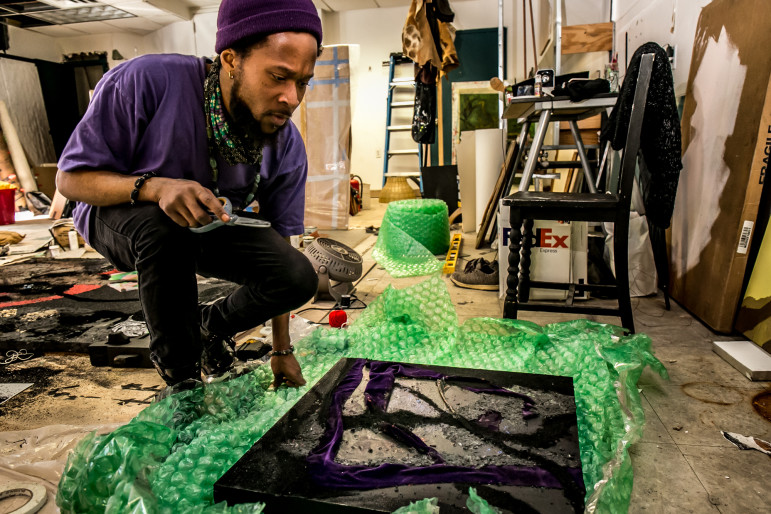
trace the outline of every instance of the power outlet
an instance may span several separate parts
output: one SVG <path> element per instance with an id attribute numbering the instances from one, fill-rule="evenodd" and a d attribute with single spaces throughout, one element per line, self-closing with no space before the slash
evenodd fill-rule
<path id="1" fill-rule="evenodd" d="M 671 67 L 674 71 L 675 67 L 676 59 L 676 54 L 677 46 L 666 45 L 664 48 L 668 56 Z"/>

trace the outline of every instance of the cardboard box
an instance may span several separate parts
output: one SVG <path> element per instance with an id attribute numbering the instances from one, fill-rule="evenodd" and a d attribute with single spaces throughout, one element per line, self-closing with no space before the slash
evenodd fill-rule
<path id="1" fill-rule="evenodd" d="M 571 283 L 581 283 L 587 281 L 587 224 L 583 222 L 565 222 L 546 220 L 535 220 L 533 229 L 535 240 L 531 252 L 530 278 L 534 281 L 541 281 Z M 509 208 L 504 207 L 501 199 L 499 206 L 498 240 L 499 268 L 499 297 L 505 297 L 510 237 Z M 530 298 L 536 300 L 564 300 L 567 296 L 567 291 L 531 288 Z M 575 298 L 584 298 L 588 296 L 576 293 Z"/>
<path id="2" fill-rule="evenodd" d="M 308 159 L 308 173 L 305 198 L 305 225 L 326 229 L 347 229 L 349 217 L 351 126 L 349 47 L 342 45 L 325 47 L 316 64 L 314 77 L 310 84 L 301 108 L 300 129 L 305 142 Z"/>
<path id="3" fill-rule="evenodd" d="M 39 191 L 43 192 L 49 199 L 53 199 L 56 191 L 55 179 L 58 168 L 57 164 L 44 164 L 34 167 L 33 172 L 36 179 Z"/>
<path id="4" fill-rule="evenodd" d="M 767 26 L 768 1 L 764 0 L 715 1 L 702 9 L 698 22 L 681 126 L 683 133 L 683 162 L 671 230 L 671 296 L 717 332 L 731 332 L 740 302 L 748 257 L 747 250 L 751 242 L 766 170 L 771 132 L 771 55 L 767 50 L 771 45 L 771 33 Z"/>

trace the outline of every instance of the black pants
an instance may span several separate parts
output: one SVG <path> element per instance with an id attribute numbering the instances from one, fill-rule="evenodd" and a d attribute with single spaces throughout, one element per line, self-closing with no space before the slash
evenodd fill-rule
<path id="1" fill-rule="evenodd" d="M 272 228 L 256 228 L 237 226 L 222 226 L 200 235 L 176 224 L 155 203 L 126 206 L 94 207 L 89 240 L 92 246 L 121 270 L 138 272 L 140 300 L 151 337 L 151 352 L 156 361 L 164 368 L 182 368 L 195 365 L 201 357 L 200 326 L 211 333 L 229 336 L 254 327 L 273 317 L 287 312 L 304 304 L 316 291 L 318 279 L 309 261 Z M 219 278 L 241 285 L 234 292 L 210 305 L 198 306 L 197 274 Z"/>

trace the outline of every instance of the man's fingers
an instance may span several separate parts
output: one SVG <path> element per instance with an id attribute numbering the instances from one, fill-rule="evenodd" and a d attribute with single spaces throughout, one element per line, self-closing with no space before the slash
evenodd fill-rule
<path id="1" fill-rule="evenodd" d="M 196 202 L 190 209 L 191 216 L 192 216 L 196 223 L 191 226 L 201 226 L 209 224 L 213 221 L 212 216 L 199 206 Z"/>
<path id="2" fill-rule="evenodd" d="M 306 384 L 306 380 L 302 376 L 290 378 L 289 376 L 281 374 L 283 375 L 275 375 L 273 384 L 274 388 L 278 388 L 280 385 L 285 384 L 290 387 L 298 387 L 302 386 Z"/>
<path id="3" fill-rule="evenodd" d="M 281 357 L 275 357 L 271 359 L 271 365 L 274 375 L 274 386 L 279 387 L 282 383 L 286 383 L 289 387 L 299 387 L 305 385 L 306 381 L 303 377 L 300 367 L 293 355 Z"/>
<path id="4" fill-rule="evenodd" d="M 200 199 L 207 209 L 219 219 L 226 223 L 230 221 L 230 217 L 225 210 L 223 203 L 208 190 L 207 189 Z"/>
<path id="5" fill-rule="evenodd" d="M 172 211 L 173 212 L 168 212 L 167 215 L 177 224 L 183 227 L 189 227 L 189 225 L 186 219 L 182 216 L 176 212 Z"/>
<path id="6" fill-rule="evenodd" d="M 292 376 L 286 376 L 285 378 L 288 384 L 293 387 L 299 387 L 306 384 L 306 380 L 303 377 L 301 373 L 299 373 Z"/>
<path id="7" fill-rule="evenodd" d="M 182 214 L 184 217 L 189 227 L 196 227 L 200 226 L 206 223 L 201 223 L 198 218 L 191 210 L 188 206 L 183 206 Z M 210 216 L 207 217 L 210 219 Z"/>

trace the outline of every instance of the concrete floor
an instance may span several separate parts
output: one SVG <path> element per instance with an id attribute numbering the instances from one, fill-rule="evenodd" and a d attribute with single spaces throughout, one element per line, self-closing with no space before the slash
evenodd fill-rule
<path id="1" fill-rule="evenodd" d="M 751 382 L 711 350 L 711 341 L 740 338 L 715 334 L 674 302 L 670 311 L 665 310 L 661 296 L 633 299 L 636 328 L 651 337 L 655 354 L 669 370 L 670 378 L 667 382 L 647 369 L 640 381 L 646 418 L 643 439 L 631 448 L 635 476 L 630 512 L 676 512 L 765 513 L 771 509 L 768 478 L 771 474 L 771 457 L 756 451 L 741 451 L 721 436 L 721 429 L 771 441 L 771 422 L 754 411 L 752 400 L 757 394 L 771 390 L 771 382 Z M 4 366 L 7 371 L 21 372 L 35 368 L 41 378 L 37 386 L 0 406 L 0 431 L 18 431 L 58 424 L 88 426 L 127 422 L 146 406 L 145 402 L 162 383 L 154 370 L 91 368 L 86 355 L 50 354 L 42 358 Z M 356 249 L 365 257 L 364 272 L 369 271 L 357 286 L 357 296 L 369 305 L 389 284 L 401 289 L 425 278 L 394 279 L 372 261 L 370 254 L 376 237 L 362 235 Z M 496 292 L 462 289 L 455 286 L 445 277 L 460 321 L 475 317 L 500 316 L 503 305 Z M 373 225 L 379 228 L 385 207 L 374 199 L 371 208 L 350 219 L 350 228 L 358 230 Z M 3 478 L 2 469 L 14 451 L 13 434 L 0 432 L 0 483 Z M 521 318 L 543 324 L 570 319 L 569 315 L 523 312 Z M 462 257 L 471 258 L 482 255 L 491 260 L 495 254 L 489 249 L 473 251 L 473 234 L 467 234 L 461 252 Z M 327 315 L 322 311 L 306 311 L 303 316 L 316 321 Z M 598 321 L 619 324 L 616 318 L 589 317 Z M 322 231 L 334 239 L 335 231 Z M 361 311 L 351 311 L 351 319 L 355 318 Z M 56 480 L 49 480 L 50 491 Z M 308 304 L 317 307 L 331 304 Z"/>

